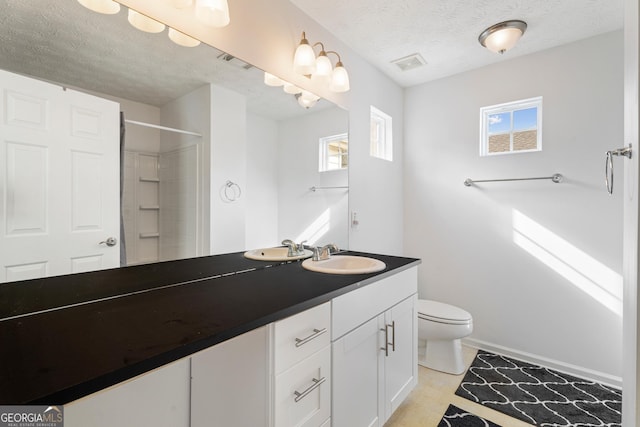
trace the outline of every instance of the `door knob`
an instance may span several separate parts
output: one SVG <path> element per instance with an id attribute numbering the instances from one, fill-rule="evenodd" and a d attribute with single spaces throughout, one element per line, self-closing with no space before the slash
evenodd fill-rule
<path id="1" fill-rule="evenodd" d="M 104 241 L 99 242 L 99 244 L 105 244 L 110 247 L 115 246 L 117 243 L 117 239 L 113 237 L 109 237 Z"/>

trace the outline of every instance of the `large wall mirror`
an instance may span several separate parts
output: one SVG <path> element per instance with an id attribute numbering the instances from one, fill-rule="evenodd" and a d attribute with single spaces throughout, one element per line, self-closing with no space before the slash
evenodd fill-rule
<path id="1" fill-rule="evenodd" d="M 3 263 L 0 283 L 115 266 L 103 260 L 110 251 L 119 251 L 123 239 L 127 255 L 117 256 L 117 265 L 130 265 L 279 245 L 286 238 L 314 245 L 333 243 L 348 248 L 348 112 L 322 99 L 311 108 L 302 108 L 295 95 L 263 83 L 264 72 L 212 46 L 183 47 L 169 40 L 166 29 L 158 33 L 143 32 L 128 24 L 126 6 L 117 15 L 103 15 L 89 11 L 74 0 L 6 1 L 0 21 L 0 68 L 3 72 L 2 152 L 0 156 L 1 238 Z M 50 133 L 50 125 L 72 126 L 72 138 L 91 140 L 93 130 L 106 133 L 120 146 L 120 118 L 106 121 L 76 101 L 86 94 L 92 100 L 108 100 L 107 111 L 115 104 L 124 121 L 124 146 L 114 167 L 99 172 L 123 184 L 116 221 L 124 223 L 124 240 L 111 224 L 103 228 L 104 205 L 92 197 L 100 192 L 98 155 L 89 149 L 72 148 L 72 154 L 55 158 L 52 146 L 41 146 L 34 140 Z M 69 250 L 69 256 L 59 262 L 67 267 L 53 268 L 48 257 L 75 243 L 74 239 L 61 237 L 54 229 L 59 226 L 79 232 L 89 244 L 88 256 Z M 71 169 L 76 181 L 60 185 L 52 181 L 48 173 L 55 169 Z M 62 104 L 71 106 L 70 125 L 57 115 L 55 96 L 64 92 Z M 50 216 L 60 206 L 72 205 L 69 219 Z M 43 119 L 42 129 L 20 118 L 29 113 Z M 84 229 L 70 226 L 84 218 L 99 218 Z M 38 254 L 35 261 L 15 256 L 20 250 Z M 109 236 L 118 240 L 114 246 L 107 245 Z M 48 84 L 60 89 L 49 94 Z M 36 196 L 21 197 L 33 190 Z"/>

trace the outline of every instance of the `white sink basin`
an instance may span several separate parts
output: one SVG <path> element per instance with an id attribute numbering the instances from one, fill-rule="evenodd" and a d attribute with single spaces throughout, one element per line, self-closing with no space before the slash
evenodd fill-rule
<path id="1" fill-rule="evenodd" d="M 302 267 L 308 270 L 318 272 L 332 274 L 365 274 L 380 271 L 386 268 L 386 264 L 379 260 L 367 257 L 350 255 L 335 255 L 325 260 L 315 261 L 308 259 L 302 262 Z"/>
<path id="2" fill-rule="evenodd" d="M 303 259 L 312 256 L 312 251 L 305 249 L 303 255 L 293 256 L 287 256 L 288 252 L 288 247 L 274 247 L 270 248 L 255 249 L 248 251 L 244 253 L 244 257 L 250 259 L 254 260 L 267 261 L 287 261 Z"/>

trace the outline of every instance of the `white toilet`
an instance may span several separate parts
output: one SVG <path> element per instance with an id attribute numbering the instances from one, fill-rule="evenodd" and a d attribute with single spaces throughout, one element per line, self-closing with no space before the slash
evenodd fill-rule
<path id="1" fill-rule="evenodd" d="M 471 334 L 473 329 L 472 317 L 470 313 L 456 306 L 430 300 L 417 300 L 418 320 L 418 363 L 428 368 L 451 374 L 462 374 L 466 369 L 462 358 L 461 339 Z"/>

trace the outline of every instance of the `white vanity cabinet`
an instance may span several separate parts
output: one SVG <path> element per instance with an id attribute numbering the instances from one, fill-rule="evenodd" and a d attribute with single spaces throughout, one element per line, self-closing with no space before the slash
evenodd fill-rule
<path id="1" fill-rule="evenodd" d="M 277 322 L 273 326 L 274 381 L 273 404 L 273 426 L 278 427 L 318 427 L 330 425 L 331 401 L 331 303 L 326 303 Z"/>
<path id="2" fill-rule="evenodd" d="M 268 402 L 269 378 L 268 325 L 251 331 L 197 353 L 191 356 L 191 427 L 238 426 L 267 427 L 269 416 Z"/>
<path id="3" fill-rule="evenodd" d="M 69 427 L 111 427 L 115 426 L 126 427 L 148 426 L 169 427 L 189 427 L 189 359 L 185 358 L 126 381 L 64 405 L 64 426 Z"/>
<path id="4" fill-rule="evenodd" d="M 333 330 L 332 357 L 333 380 L 332 395 L 332 426 L 337 427 L 382 426 L 417 383 L 417 322 L 415 308 L 417 289 L 417 268 L 412 268 L 339 297 L 333 300 L 332 326 Z"/>

